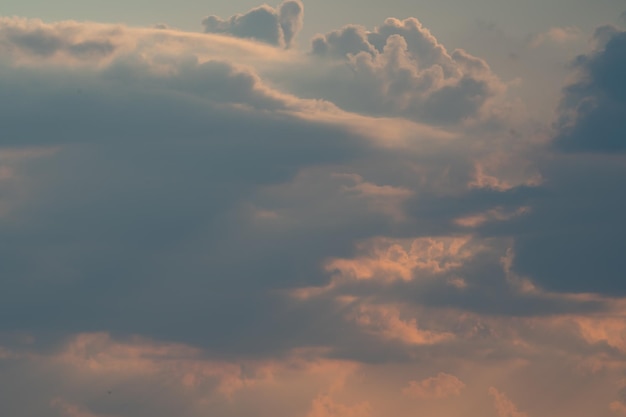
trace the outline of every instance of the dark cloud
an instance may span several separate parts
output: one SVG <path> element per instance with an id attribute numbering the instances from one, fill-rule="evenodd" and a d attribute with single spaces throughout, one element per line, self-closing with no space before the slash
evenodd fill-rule
<path id="1" fill-rule="evenodd" d="M 579 72 L 578 81 L 566 87 L 560 109 L 560 116 L 556 124 L 558 133 L 555 139 L 555 146 L 562 151 L 573 152 L 593 152 L 602 153 L 625 152 L 626 145 L 626 81 L 623 75 L 626 71 L 626 32 L 610 26 L 597 29 L 595 37 L 599 47 L 590 54 L 578 56 L 574 65 Z"/>
<path id="2" fill-rule="evenodd" d="M 136 334 L 209 346 L 225 355 L 237 351 L 257 355 L 305 343 L 301 337 L 286 336 L 298 331 L 299 321 L 288 323 L 274 336 L 255 341 L 260 334 L 272 330 L 275 318 L 283 313 L 305 319 L 310 312 L 288 313 L 290 305 L 272 291 L 324 280 L 317 264 L 332 251 L 350 246 L 352 237 L 345 232 L 358 226 L 349 223 L 330 234 L 327 226 L 294 241 L 297 230 L 254 232 L 261 218 L 247 208 L 259 187 L 288 182 L 304 167 L 345 162 L 369 151 L 367 141 L 344 124 L 324 120 L 323 111 L 339 111 L 328 103 L 306 102 L 270 89 L 254 73 L 217 60 L 201 63 L 187 57 L 179 62 L 147 59 L 127 54 L 100 68 L 68 67 L 61 73 L 43 68 L 3 66 L 0 84 L 3 90 L 0 146 L 11 149 L 50 148 L 50 155 L 23 165 L 21 175 L 34 194 L 0 220 L 2 233 L 13 242 L 2 246 L 2 273 L 6 291 L 2 291 L 2 328 L 8 331 L 52 332 L 59 337 L 76 332 L 106 330 L 119 335 Z M 210 331 L 200 332 L 184 323 L 199 314 Z M 311 120 L 301 116 L 306 111 L 316 115 Z M 9 187 L 1 197 L 11 197 Z"/>
<path id="3" fill-rule="evenodd" d="M 547 159 L 539 158 L 546 181 L 543 194 L 533 203 L 531 213 L 503 226 L 515 235 L 515 259 L 513 266 L 520 273 L 530 277 L 543 287 L 553 291 L 581 293 L 596 293 L 612 296 L 623 296 L 626 292 L 623 277 L 626 266 L 622 250 L 626 227 L 622 216 L 626 209 L 626 188 L 623 179 L 626 174 L 623 153 L 626 149 L 626 81 L 623 75 L 626 71 L 626 33 L 611 26 L 597 28 L 595 38 L 597 45 L 593 52 L 578 57 L 574 65 L 578 80 L 564 89 L 564 96 L 560 106 L 553 147 L 558 152 Z"/>
<path id="4" fill-rule="evenodd" d="M 623 237 L 626 233 L 626 228 L 622 218 L 626 209 L 625 188 L 622 179 L 626 173 L 622 159 L 605 158 L 589 159 L 582 156 L 553 158 L 547 161 L 543 167 L 547 182 L 543 195 L 536 199 L 530 214 L 501 226 L 516 235 L 514 268 L 520 273 L 530 277 L 545 288 L 561 292 L 598 293 L 616 296 L 626 294 L 626 286 L 621 278 L 626 267 L 621 251 Z"/>
<path id="5" fill-rule="evenodd" d="M 222 33 L 244 38 L 249 38 L 279 46 L 291 47 L 297 34 L 301 30 L 304 10 L 302 2 L 298 0 L 286 0 L 275 9 L 266 5 L 255 8 L 242 15 L 235 15 L 226 20 L 214 15 L 206 17 L 202 23 L 206 33 Z"/>

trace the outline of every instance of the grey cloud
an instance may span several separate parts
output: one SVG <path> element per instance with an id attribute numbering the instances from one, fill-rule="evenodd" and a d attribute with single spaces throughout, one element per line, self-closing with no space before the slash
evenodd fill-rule
<path id="1" fill-rule="evenodd" d="M 597 293 L 613 296 L 626 294 L 626 287 L 622 279 L 626 264 L 621 250 L 623 238 L 626 232 L 623 214 L 626 209 L 625 189 L 622 179 L 626 173 L 622 159 L 602 158 L 587 160 L 584 156 L 551 158 L 541 164 L 549 185 L 545 185 L 545 192 L 534 201 L 532 213 L 500 227 L 506 233 L 516 235 L 514 268 L 521 274 L 531 277 L 542 287 L 559 292 Z"/>
<path id="2" fill-rule="evenodd" d="M 624 152 L 626 148 L 626 125 L 623 121 L 626 117 L 626 82 L 623 75 L 626 71 L 626 31 L 621 31 L 614 27 L 607 26 L 598 29 L 595 33 L 599 48 L 587 55 L 582 55 L 577 58 L 575 65 L 579 72 L 578 81 L 565 89 L 560 109 L 560 115 L 555 127 L 558 133 L 555 139 L 555 146 L 562 151 L 571 152 L 592 152 L 601 153 Z"/>
<path id="3" fill-rule="evenodd" d="M 489 100 L 503 90 L 503 86 L 484 61 L 461 50 L 455 50 L 450 54 L 416 18 L 409 18 L 404 20 L 387 19 L 384 24 L 372 31 L 353 25 L 313 38 L 311 54 L 345 62 L 342 67 L 337 67 L 331 77 L 341 77 L 336 84 L 326 82 L 327 86 L 320 86 L 326 97 L 347 108 L 372 114 L 397 115 L 428 123 L 443 125 L 455 124 L 471 118 L 477 118 Z"/>
<path id="4" fill-rule="evenodd" d="M 125 54 L 101 69 L 75 68 L 60 73 L 53 70 L 4 67 L 0 79 L 4 95 L 0 103 L 2 148 L 50 147 L 53 155 L 24 164 L 21 174 L 34 188 L 32 197 L 0 220 L 0 228 L 11 244 L 1 244 L 2 272 L 6 291 L 2 291 L 2 328 L 8 331 L 24 329 L 63 336 L 74 332 L 107 330 L 119 335 L 138 334 L 208 346 L 223 354 L 238 352 L 254 355 L 279 351 L 302 341 L 295 337 L 265 337 L 253 343 L 260 333 L 272 330 L 275 316 L 290 306 L 270 291 L 325 279 L 317 271 L 317 262 L 338 246 L 349 246 L 349 234 L 338 240 L 325 230 L 295 241 L 287 231 L 284 236 L 255 235 L 252 214 L 243 209 L 258 187 L 288 181 L 303 167 L 350 160 L 368 152 L 368 142 L 345 127 L 291 115 L 315 106 L 267 88 L 255 74 L 223 62 L 198 63 L 190 59 L 170 63 L 170 72 L 152 71 L 151 62 Z M 183 323 L 200 314 L 216 338 Z M 300 323 L 295 321 L 276 331 L 282 335 L 297 332 Z M 306 318 L 306 311 L 292 317 Z"/>
<path id="5" fill-rule="evenodd" d="M 292 45 L 296 36 L 302 28 L 303 24 L 303 5 L 301 1 L 297 0 L 291 0 L 289 1 L 285 1 L 280 4 L 278 13 L 280 25 L 282 30 L 285 43 L 288 47 Z"/>
<path id="6" fill-rule="evenodd" d="M 374 47 L 367 39 L 367 32 L 363 27 L 354 25 L 349 25 L 339 30 L 334 31 L 323 35 L 318 35 L 313 38 L 312 43 L 312 53 L 316 55 L 324 56 L 328 55 L 343 58 L 350 54 L 355 54 L 362 52 L 375 53 Z"/>
<path id="7" fill-rule="evenodd" d="M 541 287 L 551 291 L 577 293 L 594 293 L 609 296 L 623 296 L 626 292 L 622 277 L 626 266 L 621 249 L 626 230 L 622 215 L 626 210 L 625 188 L 622 179 L 626 174 L 624 167 L 624 156 L 626 132 L 626 84 L 622 75 L 626 70 L 626 33 L 610 25 L 596 29 L 596 47 L 590 54 L 578 56 L 573 68 L 577 72 L 577 81 L 564 89 L 553 140 L 549 150 L 540 149 L 532 158 L 540 170 L 545 181 L 525 202 L 517 201 L 532 208 L 528 214 L 497 224 L 488 224 L 478 229 L 486 236 L 509 236 L 514 239 L 514 251 L 513 270 L 533 280 Z M 498 193 L 502 199 L 507 193 Z"/>
<path id="8" fill-rule="evenodd" d="M 520 188 L 507 193 L 466 189 L 472 173 L 471 149 L 418 137 L 414 148 L 376 149 L 345 125 L 325 122 L 320 109 L 338 110 L 328 104 L 311 102 L 270 89 L 254 72 L 216 61 L 203 62 L 187 57 L 155 61 L 129 52 L 98 68 L 69 68 L 65 71 L 5 67 L 0 78 L 4 101 L 0 100 L 0 135 L 3 147 L 47 146 L 56 150 L 52 156 L 25 163 L 21 171 L 31 196 L 0 220 L 0 273 L 8 283 L 0 294 L 0 325 L 8 331 L 29 331 L 61 338 L 79 332 L 106 331 L 121 339 L 135 334 L 203 347 L 217 357 L 275 357 L 299 347 L 331 346 L 331 355 L 370 361 L 401 360 L 432 353 L 435 347 L 407 347 L 400 341 L 381 340 L 346 319 L 347 308 L 326 297 L 306 302 L 285 297 L 285 291 L 306 287 L 324 287 L 332 277 L 321 267 L 328 258 L 353 256 L 356 242 L 377 236 L 406 237 L 467 233 L 450 224 L 455 217 L 496 206 L 516 207 L 535 197 L 534 190 Z M 509 289 L 496 250 L 457 270 L 475 287 L 461 294 L 439 282 L 392 287 L 389 291 L 366 285 L 346 288 L 345 292 L 383 301 L 440 308 L 451 307 L 483 314 L 523 316 L 592 310 L 602 306 L 520 295 Z M 399 222 L 369 208 L 360 195 L 348 192 L 329 173 L 357 173 L 377 185 L 401 187 L 414 191 L 417 197 L 402 206 L 409 218 Z M 387 40 L 387 59 L 402 61 L 406 40 L 396 33 Z M 481 61 L 459 54 L 469 71 L 482 71 Z M 407 81 L 401 76 L 410 70 L 391 73 L 398 92 Z M 416 180 L 416 167 L 435 171 Z M 445 176 L 451 191 L 432 184 Z M 429 155 L 429 145 L 439 150 Z"/>
<path id="9" fill-rule="evenodd" d="M 286 0 L 279 5 L 277 9 L 264 5 L 253 9 L 244 14 L 233 16 L 226 20 L 214 15 L 209 16 L 202 21 L 206 33 L 220 33 L 229 34 L 237 37 L 254 39 L 271 44 L 288 48 L 292 46 L 296 36 L 302 27 L 303 15 L 303 3 L 298 0 Z"/>
<path id="10" fill-rule="evenodd" d="M 35 29 L 31 27 L 6 24 L 6 22 L 0 22 L 0 51 L 4 50 L 10 52 L 14 49 L 18 48 L 33 55 L 48 57 L 59 53 L 69 55 L 78 59 L 87 58 L 101 58 L 111 55 L 116 49 L 116 45 L 108 39 L 97 39 L 83 40 L 70 30 L 67 30 L 68 33 L 61 33 L 53 27 L 41 25 Z"/>
<path id="11" fill-rule="evenodd" d="M 476 114 L 476 112 L 485 102 L 490 95 L 489 86 L 487 82 L 469 77 L 463 77 L 455 86 L 446 86 L 432 93 L 424 106 L 423 112 L 425 120 L 430 120 L 440 123 L 454 123 Z"/>

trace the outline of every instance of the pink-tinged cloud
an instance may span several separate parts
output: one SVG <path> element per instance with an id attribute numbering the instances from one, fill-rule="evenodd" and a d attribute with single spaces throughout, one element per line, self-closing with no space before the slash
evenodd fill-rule
<path id="1" fill-rule="evenodd" d="M 499 417 L 528 417 L 526 413 L 519 411 L 516 405 L 503 393 L 499 391 L 494 387 L 490 387 L 488 391 L 490 396 L 492 396 L 493 400 L 494 406 Z"/>
<path id="2" fill-rule="evenodd" d="M 552 27 L 548 31 L 535 35 L 530 41 L 530 46 L 534 48 L 547 44 L 554 44 L 559 45 L 581 39 L 583 37 L 583 33 L 579 28 L 573 27 Z"/>
<path id="3" fill-rule="evenodd" d="M 610 410 L 614 413 L 622 416 L 626 415 L 626 404 L 620 401 L 613 401 L 609 406 Z"/>
<path id="4" fill-rule="evenodd" d="M 468 235 L 458 237 L 431 237 L 399 240 L 378 238 L 359 244 L 357 250 L 360 255 L 354 259 L 337 259 L 329 261 L 325 267 L 328 272 L 337 271 L 340 275 L 337 279 L 375 280 L 390 283 L 398 280 L 407 281 L 418 280 L 423 276 L 443 274 L 461 266 L 481 250 L 481 245 L 473 241 Z"/>
<path id="5" fill-rule="evenodd" d="M 478 227 L 490 222 L 506 221 L 525 214 L 530 211 L 530 207 L 527 206 L 521 207 L 514 210 L 507 210 L 501 207 L 497 207 L 488 211 L 467 216 L 455 219 L 454 222 L 460 226 L 470 228 Z"/>
<path id="6" fill-rule="evenodd" d="M 368 402 L 364 402 L 356 404 L 348 405 L 335 402 L 331 396 L 327 395 L 319 395 L 313 402 L 310 410 L 306 417 L 371 417 L 371 407 Z"/>
<path id="7" fill-rule="evenodd" d="M 347 316 L 354 321 L 358 326 L 368 333 L 388 341 L 397 342 L 410 346 L 433 345 L 453 340 L 455 336 L 451 333 L 423 329 L 419 327 L 418 322 L 416 318 L 403 318 L 399 309 L 393 306 L 388 306 L 382 305 L 374 306 L 365 304 L 358 307 Z"/>
<path id="8" fill-rule="evenodd" d="M 459 396 L 466 386 L 460 379 L 453 375 L 443 373 L 439 373 L 438 375 L 419 381 L 410 381 L 408 386 L 403 389 L 403 394 L 407 396 L 422 399 L 443 399 L 445 398 Z"/>
<path id="9" fill-rule="evenodd" d="M 60 398 L 55 398 L 50 403 L 52 407 L 60 412 L 62 417 L 115 417 L 115 416 L 100 414 L 96 414 L 82 407 L 68 402 Z"/>

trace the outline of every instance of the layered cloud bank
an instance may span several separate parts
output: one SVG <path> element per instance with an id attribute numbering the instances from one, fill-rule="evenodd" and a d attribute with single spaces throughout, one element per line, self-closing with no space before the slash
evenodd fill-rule
<path id="1" fill-rule="evenodd" d="M 626 287 L 623 282 L 624 188 L 624 30 L 609 26 L 597 29 L 594 48 L 575 59 L 573 79 L 564 88 L 556 117 L 530 121 L 486 61 L 459 49 L 450 52 L 417 18 L 388 19 L 374 29 L 351 25 L 316 37 L 301 52 L 292 48 L 304 14 L 299 1 L 285 1 L 275 9 L 265 5 L 225 20 L 211 15 L 203 21 L 205 33 L 117 25 L 0 18 L 0 278 L 0 411 L 2 415 L 78 417 L 205 416 L 373 417 L 384 416 L 607 416 L 624 414 L 623 377 L 626 367 Z"/>

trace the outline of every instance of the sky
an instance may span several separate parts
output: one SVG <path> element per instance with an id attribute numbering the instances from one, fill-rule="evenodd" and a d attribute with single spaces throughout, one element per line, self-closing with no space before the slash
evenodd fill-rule
<path id="1" fill-rule="evenodd" d="M 289 0 L 266 4 L 251 1 L 4 1 L 0 15 L 0 415 L 11 417 L 599 417 L 626 417 L 626 184 L 626 3 L 622 0 L 436 1 L 333 1 Z"/>

